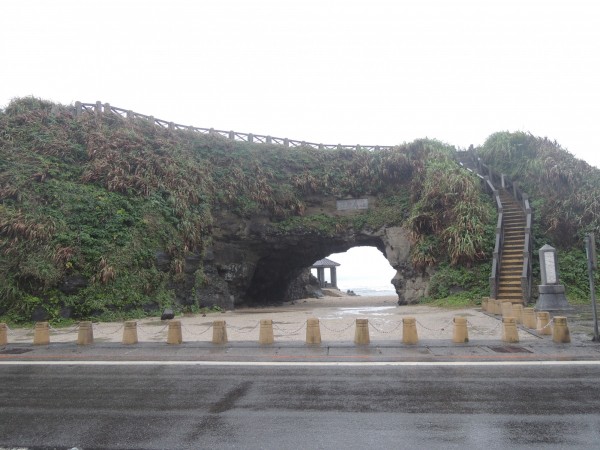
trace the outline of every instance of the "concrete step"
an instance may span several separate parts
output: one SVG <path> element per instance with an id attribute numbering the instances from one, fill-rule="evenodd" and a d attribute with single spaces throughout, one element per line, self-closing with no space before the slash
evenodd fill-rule
<path id="1" fill-rule="evenodd" d="M 515 258 L 504 258 L 504 256 L 501 260 L 502 266 L 514 264 L 515 265 L 522 265 L 523 261 L 524 258 L 517 259 Z"/>
<path id="2" fill-rule="evenodd" d="M 510 244 L 511 244 L 519 242 L 524 242 L 525 237 L 524 234 L 511 234 L 509 235 L 505 234 L 504 237 L 504 242 Z"/>
<path id="3" fill-rule="evenodd" d="M 512 291 L 508 291 L 500 289 L 498 291 L 498 295 L 500 296 L 509 297 L 522 298 L 522 293 L 521 289 L 517 289 Z"/>
<path id="4" fill-rule="evenodd" d="M 507 281 L 501 279 L 499 282 L 499 286 L 505 288 L 516 288 L 520 289 L 521 284 L 520 283 L 520 275 L 518 280 Z"/>
<path id="5" fill-rule="evenodd" d="M 505 230 L 510 229 L 517 229 L 524 230 L 525 228 L 525 222 L 523 221 L 504 221 L 504 228 Z"/>
<path id="6" fill-rule="evenodd" d="M 511 276 L 519 276 L 520 278 L 522 271 L 522 265 L 520 266 L 516 266 L 513 268 L 507 268 L 503 267 L 500 272 L 499 275 L 500 277 Z"/>
<path id="7" fill-rule="evenodd" d="M 515 267 L 522 267 L 523 261 L 524 258 L 517 259 L 515 258 L 510 259 L 508 258 L 502 258 L 501 261 L 501 266 L 504 270 L 504 268 Z"/>
<path id="8" fill-rule="evenodd" d="M 518 268 L 513 271 L 501 271 L 499 274 L 499 278 L 507 277 L 508 276 L 512 276 L 519 277 L 519 279 L 520 279 L 522 272 L 522 268 Z"/>
<path id="9" fill-rule="evenodd" d="M 499 278 L 499 283 L 508 286 L 512 285 L 516 283 L 520 285 L 520 274 L 501 274 Z M 511 276 L 515 278 L 506 278 Z"/>
<path id="10" fill-rule="evenodd" d="M 502 249 L 505 250 L 523 250 L 525 241 L 524 237 L 520 239 L 518 238 L 509 240 L 508 243 L 505 239 Z"/>
<path id="11" fill-rule="evenodd" d="M 498 289 L 498 295 L 501 296 L 513 296 L 517 298 L 522 298 L 522 292 L 520 287 L 516 288 L 507 288 L 500 286 Z"/>
<path id="12" fill-rule="evenodd" d="M 508 301 L 514 304 L 523 304 L 524 302 L 522 296 L 504 296 L 498 295 L 498 300 L 503 301 Z"/>

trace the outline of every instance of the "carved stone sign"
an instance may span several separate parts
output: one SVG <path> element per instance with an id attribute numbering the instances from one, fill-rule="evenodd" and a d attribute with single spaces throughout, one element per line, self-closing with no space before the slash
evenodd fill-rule
<path id="1" fill-rule="evenodd" d="M 337 200 L 336 206 L 338 211 L 357 210 L 361 210 L 368 209 L 368 201 L 367 197 L 362 199 L 355 199 Z"/>
<path id="2" fill-rule="evenodd" d="M 565 286 L 559 283 L 559 278 L 556 249 L 546 244 L 539 250 L 541 279 L 542 284 L 538 286 L 539 294 L 538 300 L 535 307 L 538 311 L 566 311 L 572 309 L 569 305 L 565 295 Z"/>
<path id="3" fill-rule="evenodd" d="M 546 244 L 539 251 L 540 261 L 541 277 L 542 285 L 551 285 L 558 284 L 558 270 L 556 262 L 556 250 L 552 247 Z"/>
<path id="4" fill-rule="evenodd" d="M 546 278 L 546 284 L 555 284 L 558 282 L 556 274 L 556 270 L 555 255 L 553 252 L 545 252 L 544 255 L 544 262 Z"/>

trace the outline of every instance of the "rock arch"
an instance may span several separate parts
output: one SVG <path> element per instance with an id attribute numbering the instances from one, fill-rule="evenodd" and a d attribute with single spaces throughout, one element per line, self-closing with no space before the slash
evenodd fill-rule
<path id="1" fill-rule="evenodd" d="M 307 230 L 284 233 L 277 231 L 268 217 L 254 217 L 250 219 L 241 219 L 236 216 L 225 214 L 218 218 L 212 245 L 204 259 L 204 272 L 211 278 L 205 290 L 199 290 L 200 302 L 207 304 L 217 304 L 226 308 L 233 308 L 239 305 L 272 304 L 281 302 L 285 299 L 290 286 L 302 272 L 316 261 L 334 253 L 341 253 L 358 246 L 377 247 L 396 271 L 396 275 L 391 281 L 396 290 L 399 304 L 416 303 L 420 297 L 427 294 L 429 273 L 415 270 L 410 261 L 411 238 L 408 229 L 397 226 L 384 226 L 377 230 L 359 229 L 344 229 L 332 235 L 325 235 Z"/>

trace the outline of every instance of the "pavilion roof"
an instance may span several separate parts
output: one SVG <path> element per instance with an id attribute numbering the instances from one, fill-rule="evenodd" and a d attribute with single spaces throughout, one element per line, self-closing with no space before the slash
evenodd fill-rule
<path id="1" fill-rule="evenodd" d="M 312 265 L 312 268 L 331 267 L 335 267 L 340 266 L 340 264 L 331 260 L 327 258 L 323 258 Z"/>

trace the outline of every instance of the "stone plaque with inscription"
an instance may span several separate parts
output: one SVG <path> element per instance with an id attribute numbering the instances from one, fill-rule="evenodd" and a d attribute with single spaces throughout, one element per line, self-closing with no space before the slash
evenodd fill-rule
<path id="1" fill-rule="evenodd" d="M 338 211 L 359 210 L 363 210 L 368 209 L 368 201 L 367 197 L 362 199 L 352 199 L 338 200 L 336 205 Z"/>
<path id="2" fill-rule="evenodd" d="M 544 255 L 544 262 L 546 278 L 546 284 L 555 284 L 558 282 L 557 277 L 557 270 L 555 260 L 555 253 L 551 252 L 545 252 Z"/>

